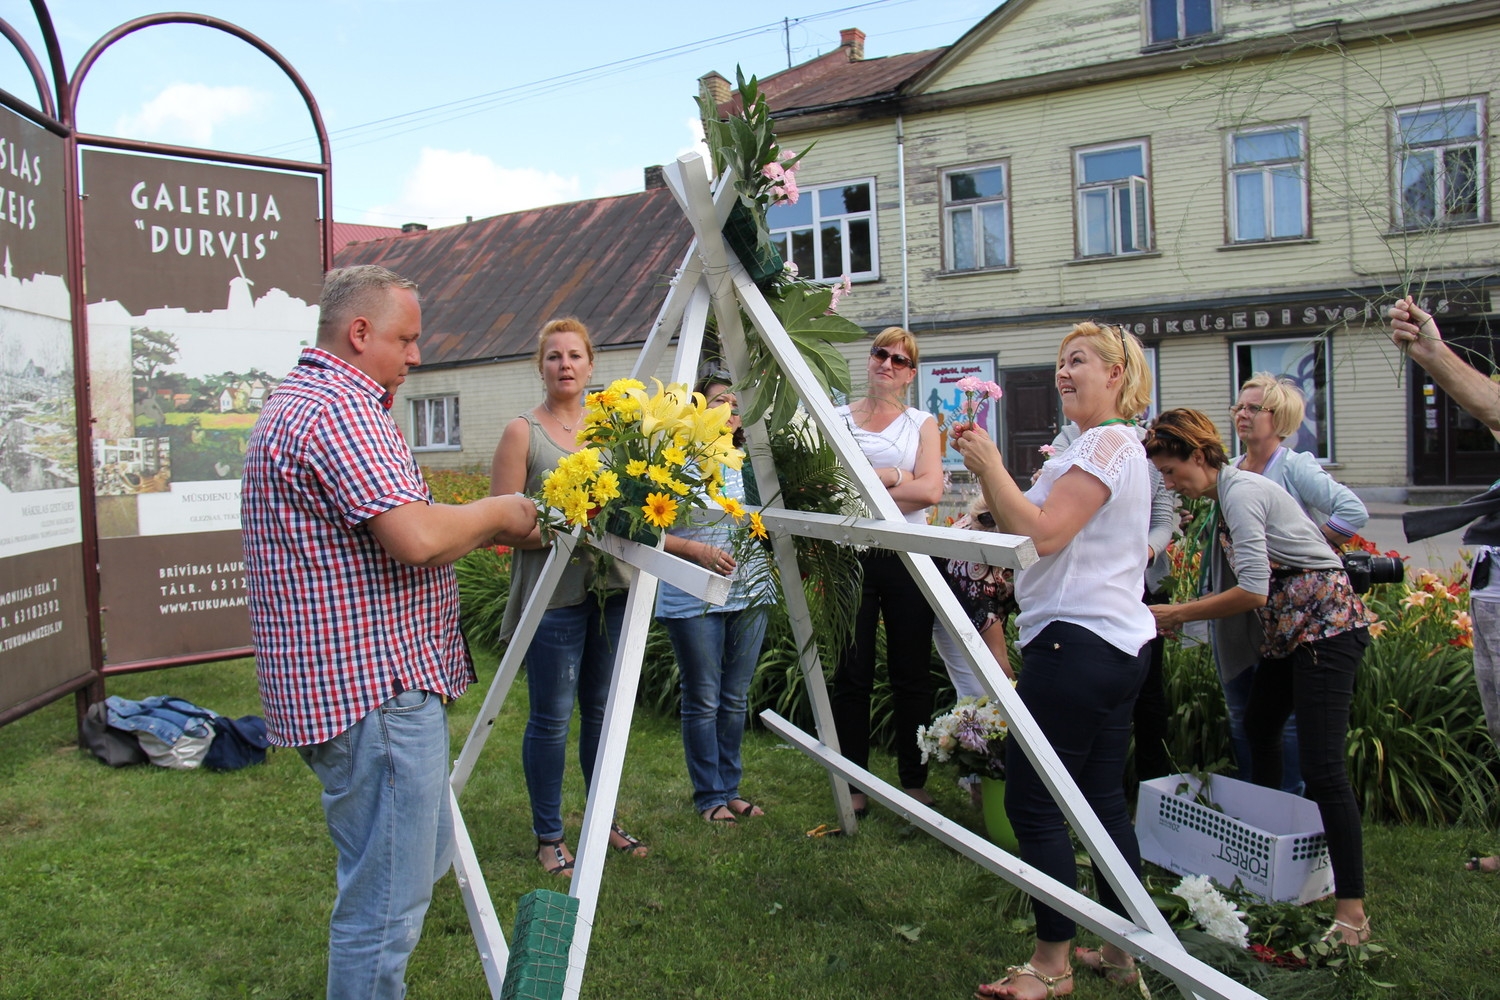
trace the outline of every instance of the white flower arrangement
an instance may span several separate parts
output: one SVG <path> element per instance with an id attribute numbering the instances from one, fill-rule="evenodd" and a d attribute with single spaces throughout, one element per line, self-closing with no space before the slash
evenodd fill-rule
<path id="1" fill-rule="evenodd" d="M 1249 928 L 1245 921 L 1245 914 L 1233 903 L 1220 893 L 1207 876 L 1197 875 L 1183 877 L 1171 892 L 1187 902 L 1193 918 L 1210 937 L 1240 949 L 1248 948 Z"/>
<path id="2" fill-rule="evenodd" d="M 966 697 L 959 700 L 952 710 L 936 718 L 930 726 L 918 726 L 916 737 L 924 765 L 931 757 L 942 763 L 955 760 L 965 768 L 987 777 L 1003 779 L 1005 764 L 1004 741 L 1008 733 L 1007 723 L 1000 713 L 998 706 L 987 697 Z"/>

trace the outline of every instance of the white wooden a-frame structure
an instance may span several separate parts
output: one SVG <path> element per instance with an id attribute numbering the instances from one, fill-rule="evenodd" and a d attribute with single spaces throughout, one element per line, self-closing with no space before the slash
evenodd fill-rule
<path id="1" fill-rule="evenodd" d="M 762 428 L 747 428 L 747 448 L 763 496 L 773 498 L 762 510 L 782 581 L 800 581 L 792 536 L 799 535 L 890 549 L 899 555 L 966 655 L 1071 824 L 1089 851 L 1100 877 L 1109 879 L 1130 914 L 1129 920 L 1113 913 L 920 803 L 840 755 L 821 663 L 802 589 L 795 585 L 783 588 L 818 734 L 815 739 L 768 710 L 761 720 L 828 770 L 840 825 L 847 835 L 857 831 L 848 789 L 850 782 L 946 844 L 1163 972 L 1186 993 L 1210 1000 L 1257 1000 L 1259 994 L 1188 955 L 1126 863 L 977 634 L 930 558 L 943 555 L 1021 569 L 1037 559 L 1030 538 L 906 523 L 765 299 L 725 242 L 721 232 L 734 198 L 733 177 L 726 174 L 712 191 L 700 156 L 689 153 L 665 169 L 668 184 L 693 226 L 695 237 L 633 371 L 641 379 L 658 372 L 674 333 L 679 337 L 670 381 L 691 383 L 698 366 L 707 316 L 712 308 L 732 371 L 749 371 L 742 310 L 774 355 L 810 417 L 850 471 L 875 518 L 842 519 L 780 508 L 779 483 Z M 727 597 L 728 581 L 659 550 L 609 536 L 593 543 L 631 567 L 633 576 L 612 677 L 601 740 L 569 892 L 579 903 L 563 996 L 575 1000 L 580 992 L 658 577 L 717 604 Z M 575 544 L 577 535 L 559 539 L 527 604 L 451 776 L 451 799 L 458 846 L 455 868 L 493 996 L 501 997 L 508 953 L 458 802 Z"/>

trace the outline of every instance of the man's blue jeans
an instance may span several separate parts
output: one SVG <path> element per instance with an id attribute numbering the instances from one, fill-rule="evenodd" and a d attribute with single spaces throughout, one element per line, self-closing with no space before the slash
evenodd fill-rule
<path id="1" fill-rule="evenodd" d="M 767 624 L 767 612 L 763 606 L 728 612 L 711 612 L 690 618 L 661 618 L 671 640 L 679 668 L 682 699 L 682 735 L 689 777 L 693 786 L 695 807 L 700 813 L 739 798 L 739 784 L 742 773 L 741 748 L 746 723 L 748 691 L 759 656 Z"/>
<path id="2" fill-rule="evenodd" d="M 448 799 L 449 737 L 446 711 L 440 696 L 423 691 L 408 691 L 392 697 L 349 729 L 326 742 L 297 749 L 323 786 L 322 801 L 330 835 L 337 850 L 337 896 L 331 917 L 327 996 L 331 1000 L 397 1000 L 405 996 L 404 971 L 418 940 L 435 881 L 451 867 L 454 846 L 453 825 Z"/>
<path id="3" fill-rule="evenodd" d="M 1245 715 L 1258 666 L 1251 666 L 1226 682 L 1222 682 L 1228 713 L 1231 745 L 1234 753 L 1236 769 L 1235 777 L 1245 782 L 1254 782 L 1251 747 L 1245 724 Z M 1287 722 L 1283 730 L 1282 749 L 1282 779 L 1279 790 L 1301 796 L 1305 787 L 1300 766 L 1295 713 Z"/>
<path id="4" fill-rule="evenodd" d="M 522 743 L 522 763 L 532 807 L 534 835 L 549 840 L 563 837 L 561 802 L 567 737 L 576 694 L 581 718 L 578 754 L 586 788 L 590 785 L 602 729 L 614 659 L 623 623 L 626 594 L 612 594 L 603 604 L 591 593 L 577 605 L 546 610 L 525 656 L 530 712 Z"/>

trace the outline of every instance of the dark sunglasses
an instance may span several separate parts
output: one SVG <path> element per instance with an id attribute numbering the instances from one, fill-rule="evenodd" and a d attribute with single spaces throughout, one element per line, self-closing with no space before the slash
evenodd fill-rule
<path id="1" fill-rule="evenodd" d="M 870 355 L 880 361 L 889 360 L 894 367 L 910 369 L 916 367 L 911 358 L 892 352 L 883 347 L 871 348 Z"/>
<path id="2" fill-rule="evenodd" d="M 987 511 L 976 514 L 975 521 L 982 526 L 991 529 L 995 527 L 995 522 L 992 514 Z"/>

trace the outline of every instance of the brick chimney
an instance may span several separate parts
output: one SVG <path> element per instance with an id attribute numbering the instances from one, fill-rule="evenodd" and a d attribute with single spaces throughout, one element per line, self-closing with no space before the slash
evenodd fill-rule
<path id="1" fill-rule="evenodd" d="M 408 233 L 419 232 L 428 230 L 428 226 L 425 224 L 414 222 L 403 223 L 400 230 L 404 233 Z"/>
<path id="2" fill-rule="evenodd" d="M 650 191 L 667 187 L 664 172 L 664 168 L 661 164 L 644 167 L 644 191 Z"/>
<path id="3" fill-rule="evenodd" d="M 707 96 L 712 99 L 716 107 L 730 100 L 732 93 L 732 88 L 728 80 L 716 71 L 712 71 L 699 78 L 699 96 Z"/>
<path id="4" fill-rule="evenodd" d="M 864 60 L 864 44 L 866 36 L 862 30 L 854 28 L 840 30 L 840 45 L 848 50 L 848 57 L 850 62 Z"/>

